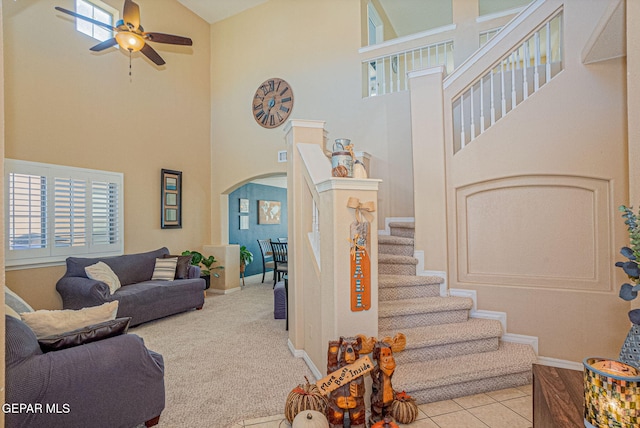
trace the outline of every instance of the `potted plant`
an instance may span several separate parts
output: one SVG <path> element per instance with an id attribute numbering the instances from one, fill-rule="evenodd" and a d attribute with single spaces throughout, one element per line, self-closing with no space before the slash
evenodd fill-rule
<path id="1" fill-rule="evenodd" d="M 240 248 L 240 272 L 242 277 L 243 285 L 244 287 L 244 275 L 246 267 L 249 264 L 253 261 L 253 255 L 243 244 Z"/>
<path id="2" fill-rule="evenodd" d="M 205 257 L 199 252 L 195 251 L 187 250 L 181 253 L 184 256 L 192 256 L 191 260 L 191 264 L 195 266 L 199 266 L 201 269 L 201 278 L 205 279 L 206 285 L 205 289 L 210 289 L 210 278 L 212 275 L 217 278 L 221 276 L 216 272 L 212 272 L 212 270 L 219 269 L 224 269 L 224 266 L 218 266 L 212 267 L 213 264 L 217 262 L 214 256 L 212 255 Z"/>
<path id="3" fill-rule="evenodd" d="M 621 285 L 619 293 L 620 298 L 626 301 L 634 300 L 638 295 L 638 291 L 640 291 L 640 267 L 638 263 L 640 259 L 640 227 L 637 216 L 630 207 L 622 205 L 619 208 L 627 226 L 630 242 L 629 246 L 622 247 L 620 253 L 629 260 L 615 263 L 616 266 L 622 268 L 630 281 Z M 632 326 L 624 343 L 619 357 L 620 361 L 635 366 L 640 366 L 640 352 L 638 346 L 640 343 L 640 309 L 632 309 L 628 314 Z"/>

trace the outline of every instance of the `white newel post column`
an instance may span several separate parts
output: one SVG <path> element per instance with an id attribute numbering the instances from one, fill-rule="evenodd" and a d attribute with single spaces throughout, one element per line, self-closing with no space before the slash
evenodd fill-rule
<path id="1" fill-rule="evenodd" d="M 447 227 L 446 204 L 445 150 L 443 91 L 444 67 L 435 67 L 409 73 L 410 84 L 413 161 L 415 200 L 415 250 L 424 252 L 424 270 L 442 273 L 447 271 Z"/>

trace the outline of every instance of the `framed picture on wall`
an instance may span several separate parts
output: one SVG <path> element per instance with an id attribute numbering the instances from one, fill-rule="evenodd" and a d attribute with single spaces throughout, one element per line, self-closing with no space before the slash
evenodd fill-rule
<path id="1" fill-rule="evenodd" d="M 242 213 L 249 213 L 249 199 L 246 199 L 242 198 L 240 199 L 239 200 L 239 212 Z"/>
<path id="2" fill-rule="evenodd" d="M 281 202 L 277 201 L 273 201 L 259 200 L 258 203 L 258 224 L 280 224 L 281 210 Z"/>
<path id="3" fill-rule="evenodd" d="M 176 228 L 182 228 L 181 198 L 182 176 L 182 172 L 168 169 L 161 169 L 161 229 Z"/>
<path id="4" fill-rule="evenodd" d="M 240 229 L 242 230 L 249 229 L 249 216 L 240 216 L 239 230 Z"/>

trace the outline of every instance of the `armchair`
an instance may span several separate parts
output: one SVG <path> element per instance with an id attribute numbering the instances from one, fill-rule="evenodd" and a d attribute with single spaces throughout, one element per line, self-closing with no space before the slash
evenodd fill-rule
<path id="1" fill-rule="evenodd" d="M 113 427 L 129 428 L 142 424 L 149 427 L 157 424 L 160 414 L 165 407 L 164 368 L 162 356 L 146 348 L 141 338 L 132 334 L 125 334 L 70 348 L 43 353 L 34 332 L 22 321 L 6 315 L 6 373 L 5 422 L 7 428 L 48 427 L 52 428 Z"/>

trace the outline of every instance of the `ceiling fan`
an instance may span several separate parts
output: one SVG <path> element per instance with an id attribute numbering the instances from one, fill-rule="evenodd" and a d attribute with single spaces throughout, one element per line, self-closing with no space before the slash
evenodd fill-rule
<path id="1" fill-rule="evenodd" d="M 123 10 L 122 19 L 117 22 L 115 27 L 60 7 L 54 7 L 59 11 L 115 32 L 115 37 L 106 40 L 90 48 L 91 51 L 99 52 L 116 45 L 118 45 L 130 53 L 139 51 L 157 65 L 160 66 L 166 64 L 163 59 L 146 41 L 169 44 L 191 46 L 193 41 L 190 38 L 174 35 L 152 32 L 145 32 L 143 28 L 140 24 L 140 12 L 138 4 L 130 0 L 125 0 Z"/>

